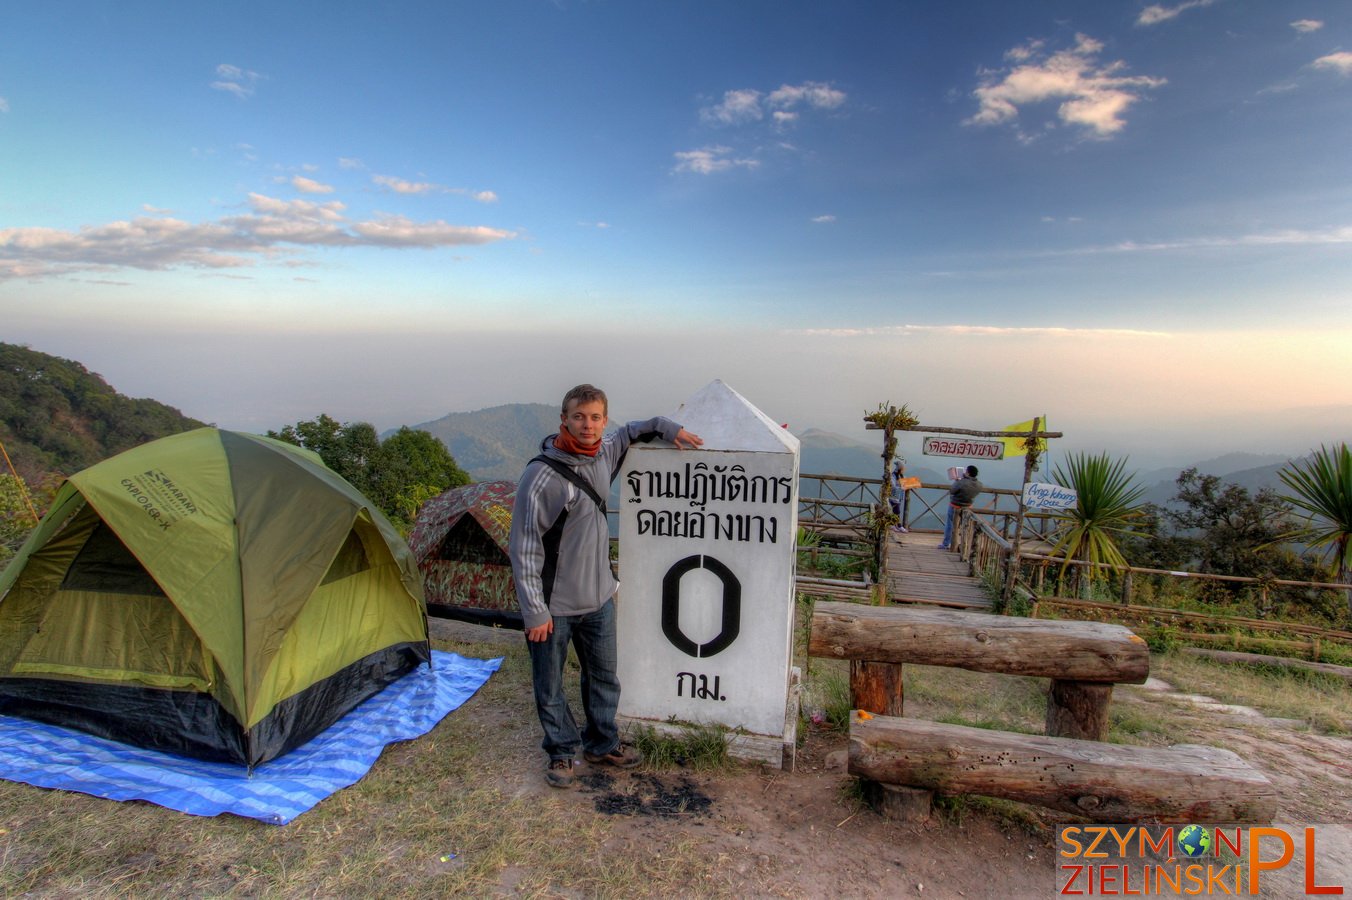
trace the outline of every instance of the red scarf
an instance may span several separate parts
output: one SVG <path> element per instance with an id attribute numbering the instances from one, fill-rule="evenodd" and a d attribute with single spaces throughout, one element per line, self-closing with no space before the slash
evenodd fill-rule
<path id="1" fill-rule="evenodd" d="M 564 452 L 584 456 L 595 457 L 601 445 L 599 440 L 589 447 L 583 445 L 569 432 L 565 426 L 561 426 L 559 433 L 554 439 L 554 447 Z"/>

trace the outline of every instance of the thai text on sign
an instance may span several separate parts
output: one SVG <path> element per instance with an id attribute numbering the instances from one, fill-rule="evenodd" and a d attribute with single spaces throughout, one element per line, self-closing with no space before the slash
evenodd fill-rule
<path id="1" fill-rule="evenodd" d="M 942 456 L 997 460 L 1004 458 L 1005 446 L 1003 441 L 983 441 L 964 439 L 936 437 L 924 437 L 922 453 L 929 456 Z"/>

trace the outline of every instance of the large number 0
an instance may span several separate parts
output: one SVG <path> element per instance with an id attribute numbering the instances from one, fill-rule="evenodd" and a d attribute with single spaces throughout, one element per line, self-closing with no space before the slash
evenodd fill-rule
<path id="1" fill-rule="evenodd" d="M 741 585 L 737 578 L 728 567 L 711 556 L 693 555 L 676 562 L 664 576 L 662 586 L 662 631 L 672 644 L 686 654 L 698 658 L 710 657 L 727 648 L 738 637 L 740 626 Z M 688 572 L 701 568 L 714 574 L 722 582 L 722 603 L 721 630 L 714 638 L 703 644 L 697 644 L 682 631 L 680 625 L 681 581 Z"/>

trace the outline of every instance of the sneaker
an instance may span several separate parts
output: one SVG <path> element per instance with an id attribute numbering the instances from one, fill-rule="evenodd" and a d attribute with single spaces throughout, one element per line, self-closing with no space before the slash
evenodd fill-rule
<path id="1" fill-rule="evenodd" d="M 937 549 L 945 551 L 949 549 L 948 545 L 940 544 Z"/>
<path id="2" fill-rule="evenodd" d="M 908 533 L 908 529 L 906 527 L 899 525 L 891 527 L 893 531 L 900 534 Z"/>
<path id="3" fill-rule="evenodd" d="M 633 745 L 621 743 L 608 753 L 601 755 L 584 752 L 584 758 L 588 763 L 600 765 L 609 765 L 624 769 L 636 767 L 642 762 L 642 756 Z"/>
<path id="4" fill-rule="evenodd" d="M 546 781 L 551 787 L 563 789 L 570 788 L 574 785 L 573 764 L 572 759 L 555 759 L 550 761 L 545 773 Z"/>

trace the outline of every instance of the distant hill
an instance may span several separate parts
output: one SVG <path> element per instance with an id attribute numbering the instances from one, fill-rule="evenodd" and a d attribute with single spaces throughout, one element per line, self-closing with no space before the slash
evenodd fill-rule
<path id="1" fill-rule="evenodd" d="M 203 422 L 183 415 L 179 410 L 154 400 L 127 398 L 79 363 L 36 351 L 24 346 L 0 343 L 0 436 L 17 470 L 27 480 L 34 483 L 48 473 L 70 475 L 106 458 L 150 440 L 204 426 Z"/>
<path id="2" fill-rule="evenodd" d="M 442 440 L 456 461 L 476 481 L 517 480 L 527 462 L 538 452 L 541 438 L 559 430 L 558 406 L 546 404 L 508 404 L 470 412 L 457 412 L 410 427 L 428 432 Z"/>
<path id="3" fill-rule="evenodd" d="M 518 478 L 527 461 L 537 452 L 541 438 L 558 430 L 558 407 L 553 405 L 524 403 L 498 406 L 471 412 L 458 412 L 411 427 L 424 430 L 442 439 L 458 463 L 477 481 Z M 797 435 L 801 443 L 800 472 L 875 479 L 881 477 L 881 439 L 867 442 L 822 429 L 808 428 Z M 1281 488 L 1277 473 L 1288 460 L 1280 455 L 1237 452 L 1193 463 L 1203 474 L 1213 474 L 1254 491 L 1265 486 Z M 1187 465 L 1136 472 L 1136 484 L 1148 486 L 1145 499 L 1164 505 L 1176 493 L 1175 478 Z M 929 484 L 947 484 L 949 480 L 942 468 L 935 468 L 929 458 L 909 459 L 907 473 Z M 1018 483 L 1006 484 L 995 482 L 994 487 L 1017 487 Z M 962 460 L 942 460 L 945 465 Z M 1050 474 L 1040 476 L 1050 481 Z"/>
<path id="4" fill-rule="evenodd" d="M 1287 491 L 1278 474 L 1287 464 L 1288 460 L 1284 457 L 1271 457 L 1281 461 L 1239 470 L 1219 471 L 1208 466 L 1208 461 L 1194 464 L 1201 475 L 1217 475 L 1223 483 L 1240 485 L 1253 495 L 1265 487 L 1282 492 Z M 1186 466 L 1171 473 L 1167 478 L 1159 480 L 1149 487 L 1143 499 L 1161 506 L 1172 500 L 1177 492 L 1176 478 L 1180 472 L 1190 467 Z M 1137 483 L 1142 485 L 1151 484 L 1139 475 Z M 1229 456 L 1243 456 L 1247 454 L 1232 454 Z"/>
<path id="5" fill-rule="evenodd" d="M 558 429 L 558 408 L 553 404 L 505 404 L 472 412 L 459 412 L 409 427 L 429 432 L 443 441 L 460 466 L 477 481 L 518 478 L 525 465 L 538 451 L 540 439 Z M 810 428 L 797 435 L 801 443 L 800 471 L 808 473 L 877 478 L 881 475 L 881 439 L 876 446 L 825 430 Z M 947 477 L 938 469 L 917 465 L 912 461 L 906 473 L 929 483 L 947 483 Z"/>
<path id="6" fill-rule="evenodd" d="M 805 473 L 839 475 L 877 479 L 881 477 L 883 463 L 881 458 L 882 442 L 880 435 L 876 444 L 868 444 L 836 433 L 809 427 L 798 435 L 800 442 L 800 471 Z M 909 460 L 906 474 L 928 483 L 947 483 L 947 477 L 940 471 Z"/>

